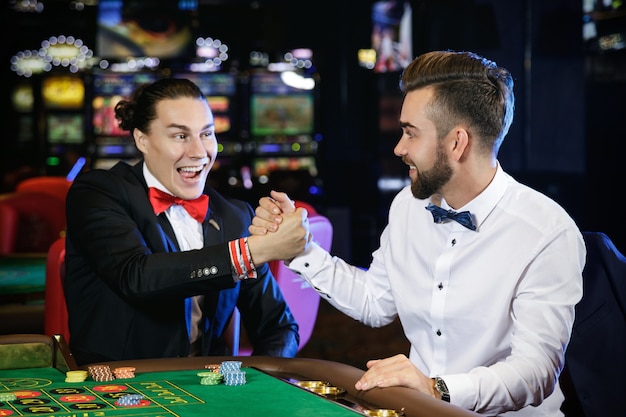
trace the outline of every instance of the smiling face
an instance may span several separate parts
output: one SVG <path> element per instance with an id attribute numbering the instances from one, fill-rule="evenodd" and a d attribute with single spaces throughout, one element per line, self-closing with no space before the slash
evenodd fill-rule
<path id="1" fill-rule="evenodd" d="M 424 199 L 441 192 L 443 188 L 449 181 L 453 173 L 446 154 L 444 146 L 446 138 L 440 141 L 435 124 L 428 116 L 428 107 L 433 94 L 432 88 L 423 88 L 407 93 L 403 102 L 400 120 L 403 133 L 393 152 L 409 166 L 409 175 L 411 179 L 411 189 L 414 196 L 420 199 Z"/>
<path id="2" fill-rule="evenodd" d="M 135 129 L 134 134 L 136 146 L 142 153 L 148 169 L 172 194 L 183 199 L 194 199 L 202 194 L 208 174 L 217 156 L 217 140 L 215 134 L 214 117 L 206 100 L 184 97 L 175 99 L 164 99 L 156 104 L 156 118 L 149 124 L 149 131 L 145 132 Z"/>

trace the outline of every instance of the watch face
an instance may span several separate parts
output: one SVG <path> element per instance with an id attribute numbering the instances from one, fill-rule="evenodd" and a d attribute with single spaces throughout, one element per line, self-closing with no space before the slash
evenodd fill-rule
<path id="1" fill-rule="evenodd" d="M 435 381 L 435 387 L 437 391 L 441 394 L 442 400 L 447 401 L 445 402 L 450 402 L 450 397 L 449 392 L 444 380 L 436 376 Z"/>

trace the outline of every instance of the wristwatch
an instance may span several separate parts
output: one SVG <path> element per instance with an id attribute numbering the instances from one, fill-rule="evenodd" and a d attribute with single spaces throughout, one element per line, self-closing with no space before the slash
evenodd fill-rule
<path id="1" fill-rule="evenodd" d="M 435 377 L 434 380 L 435 381 L 434 385 L 435 389 L 439 392 L 443 401 L 450 402 L 450 394 L 448 390 L 448 388 L 445 382 L 442 378 L 438 377 Z"/>

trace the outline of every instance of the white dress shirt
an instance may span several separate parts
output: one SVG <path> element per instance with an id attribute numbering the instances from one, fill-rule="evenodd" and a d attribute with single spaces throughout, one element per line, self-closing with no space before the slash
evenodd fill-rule
<path id="1" fill-rule="evenodd" d="M 203 229 L 202 224 L 197 221 L 180 205 L 174 204 L 165 211 L 165 214 L 171 224 L 181 251 L 185 251 L 202 248 L 204 243 Z M 203 314 L 201 308 L 203 296 L 199 295 L 189 299 L 191 311 L 190 323 L 188 323 L 188 332 L 190 336 L 190 356 L 196 356 L 201 348 L 197 345 L 200 343 L 199 336 L 200 332 L 198 328 L 202 323 L 202 318 Z M 171 194 L 149 171 L 145 163 L 143 164 L 143 173 L 148 187 L 154 187 L 169 194 Z"/>
<path id="2" fill-rule="evenodd" d="M 586 253 L 581 233 L 572 219 L 560 206 L 542 194 L 514 180 L 499 167 L 490 186 L 460 210 L 473 213 L 478 230 L 472 231 L 453 221 L 441 224 L 434 223 L 431 213 L 425 209 L 429 201 L 414 198 L 408 186 L 399 192 L 391 204 L 388 223 L 380 238 L 380 246 L 373 254 L 373 260 L 368 270 L 352 266 L 315 245 L 290 263 L 290 268 L 299 273 L 337 309 L 369 326 L 378 327 L 389 324 L 398 316 L 411 346 L 408 358 L 427 376 L 441 376 L 449 388 L 452 404 L 487 415 L 544 416 L 563 416 L 559 409 L 564 399 L 557 380 L 564 361 L 564 351 L 569 339 L 574 318 L 574 306 L 582 298 L 582 274 Z M 444 200 L 440 206 L 450 209 Z"/>

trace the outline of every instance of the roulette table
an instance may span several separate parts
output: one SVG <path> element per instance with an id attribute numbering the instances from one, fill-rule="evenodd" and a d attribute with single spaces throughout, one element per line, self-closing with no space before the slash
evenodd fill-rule
<path id="1" fill-rule="evenodd" d="M 129 416 L 182 417 L 205 416 L 307 416 L 346 417 L 368 415 L 391 417 L 396 416 L 446 416 L 455 417 L 477 415 L 407 389 L 397 387 L 358 392 L 353 389 L 354 382 L 363 371 L 351 366 L 329 361 L 314 359 L 251 357 L 204 357 L 112 362 L 104 365 L 112 369 L 133 368 L 134 376 L 104 381 L 89 378 L 75 382 L 67 382 L 67 372 L 53 367 L 0 370 L 0 416 L 45 416 L 56 417 L 77 416 L 86 417 Z M 208 385 L 200 382 L 208 367 L 235 360 L 241 363 L 241 371 L 245 372 L 245 382 L 233 385 L 222 383 Z M 123 405 L 122 398 L 130 394 L 141 399 L 132 405 Z M 333 389 L 320 391 L 312 388 L 321 383 Z M 10 399 L 5 394 L 13 394 Z"/>
<path id="2" fill-rule="evenodd" d="M 350 365 L 326 360 L 306 358 L 281 358 L 260 356 L 196 357 L 119 361 L 77 366 L 62 336 L 26 335 L 0 336 L 0 351 L 4 357 L 10 352 L 14 353 L 13 359 L 0 361 L 0 416 L 98 417 L 121 416 L 188 417 L 203 416 L 344 417 L 365 416 L 392 417 L 471 417 L 477 414 L 403 387 L 377 388 L 364 392 L 355 390 L 354 385 L 364 371 Z M 34 360 L 38 355 L 22 353 L 34 347 L 45 354 L 39 356 L 40 363 Z M 76 374 L 82 374 L 83 378 L 76 378 Z M 207 373 L 214 375 L 208 379 Z"/>

